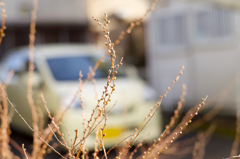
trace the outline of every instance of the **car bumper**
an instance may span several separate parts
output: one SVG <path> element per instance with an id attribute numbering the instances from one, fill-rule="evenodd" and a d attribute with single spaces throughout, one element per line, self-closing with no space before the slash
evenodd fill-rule
<path id="1" fill-rule="evenodd" d="M 135 130 L 143 121 L 145 117 L 150 111 L 150 106 L 154 106 L 154 103 L 142 104 L 142 103 L 138 105 L 137 109 L 135 109 L 130 113 L 116 114 L 108 115 L 107 125 L 105 128 L 104 132 L 106 135 L 104 138 L 104 147 L 109 148 L 120 142 L 127 137 L 133 134 Z M 83 121 L 82 114 L 82 110 L 78 110 L 70 109 L 62 122 L 66 129 L 61 129 L 64 133 L 65 138 L 70 145 L 70 137 L 68 134 L 69 131 L 73 140 L 75 136 L 75 131 L 77 128 L 79 133 L 78 136 L 79 141 L 82 137 L 83 128 L 82 121 Z M 162 125 L 161 120 L 161 115 L 158 110 L 150 121 L 144 128 L 141 132 L 137 139 L 139 142 L 147 136 L 149 137 L 144 142 L 152 141 L 157 138 L 158 138 L 161 132 Z M 95 136 L 95 129 L 87 138 L 86 143 L 86 147 L 90 150 L 94 150 Z M 102 120 L 102 125 L 104 125 L 105 120 Z M 66 128 L 68 131 L 67 133 Z"/>

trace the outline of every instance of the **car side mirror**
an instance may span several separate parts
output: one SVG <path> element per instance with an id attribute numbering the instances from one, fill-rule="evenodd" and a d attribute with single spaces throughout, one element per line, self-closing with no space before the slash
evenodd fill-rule
<path id="1" fill-rule="evenodd" d="M 32 87 L 33 89 L 37 89 L 41 88 L 41 87 L 43 84 L 43 80 L 40 74 L 41 73 L 33 72 L 32 79 Z M 28 74 L 27 72 L 22 74 L 21 73 L 20 78 L 21 82 L 26 86 L 28 85 Z"/>
<path id="2" fill-rule="evenodd" d="M 134 77 L 139 77 L 138 74 L 138 73 L 137 69 L 133 66 L 131 66 L 131 65 L 127 67 L 126 70 L 128 75 Z"/>

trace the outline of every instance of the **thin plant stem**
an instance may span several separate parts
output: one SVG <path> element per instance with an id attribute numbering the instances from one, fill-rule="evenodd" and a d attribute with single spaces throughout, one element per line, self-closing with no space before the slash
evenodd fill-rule
<path id="1" fill-rule="evenodd" d="M 2 22 L 0 30 L 0 46 L 3 38 L 4 37 L 5 37 L 4 29 L 5 31 L 6 28 L 5 23 L 6 17 L 6 13 L 5 15 L 6 11 L 4 7 L 5 5 L 2 0 L 0 0 L 0 4 L 2 12 L 1 16 L 2 14 Z"/>
<path id="2" fill-rule="evenodd" d="M 5 96 L 7 100 L 10 104 L 11 106 L 19 116 L 24 122 L 33 133 L 47 145 L 54 151 L 59 155 L 64 158 L 67 159 L 63 156 L 56 150 L 50 145 L 42 138 L 38 135 L 38 133 L 34 131 L 34 130 L 27 122 L 18 111 L 11 101 L 9 99 L 7 96 L 7 95 L 2 86 L 2 84 L 0 84 L 0 87 L 2 91 L 3 91 Z"/>

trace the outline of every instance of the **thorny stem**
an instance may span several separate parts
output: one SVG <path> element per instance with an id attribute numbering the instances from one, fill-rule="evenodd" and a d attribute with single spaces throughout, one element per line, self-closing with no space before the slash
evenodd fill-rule
<path id="1" fill-rule="evenodd" d="M 5 98 L 4 93 L 6 89 L 5 85 L 3 85 L 3 89 L 0 93 L 0 122 L 1 120 L 0 125 L 0 153 L 2 158 L 11 158 L 12 156 L 9 149 L 9 138 L 10 140 L 9 133 L 9 124 L 8 109 L 8 105 L 6 97 Z M 1 81 L 0 83 L 1 85 Z"/>
<path id="2" fill-rule="evenodd" d="M 155 0 L 151 5 L 151 6 L 139 20 L 135 21 L 135 23 L 136 25 L 133 25 L 134 23 L 131 23 L 131 24 L 130 28 L 129 27 L 125 32 L 125 34 L 122 32 L 118 39 L 111 45 L 112 49 L 121 41 L 126 34 L 131 32 L 131 30 L 142 21 L 151 10 L 153 10 L 156 4 L 159 0 Z M 97 62 L 92 70 L 93 71 L 89 73 L 87 77 L 82 84 L 82 86 L 89 80 L 92 78 L 93 74 L 104 60 L 106 56 L 107 56 L 109 52 L 107 52 L 102 56 L 101 60 L 100 60 Z M 75 94 L 74 97 L 65 110 L 61 116 L 59 120 L 61 120 L 65 115 L 65 114 L 70 108 L 73 103 L 76 99 L 79 93 L 79 89 Z M 90 132 L 91 130 L 91 126 L 89 131 Z M 129 32 L 129 28 L 130 30 L 130 32 Z M 107 46 L 110 47 L 110 45 Z M 109 98 L 110 100 L 110 95 Z M 94 111 L 93 114 L 95 111 L 94 109 Z M 96 117 L 95 119 L 97 119 Z M 91 122 L 91 119 L 90 120 Z"/>
<path id="3" fill-rule="evenodd" d="M 199 151 L 200 143 L 199 141 L 196 141 L 194 147 L 193 151 L 192 152 L 192 159 L 197 159 L 198 151 Z"/>
<path id="4" fill-rule="evenodd" d="M 0 30 L 0 46 L 2 41 L 2 40 L 5 35 L 4 31 L 6 28 L 5 24 L 6 14 L 5 13 L 6 11 L 4 7 L 6 5 L 1 1 L 3 0 L 0 0 L 0 4 L 2 12 L 2 24 Z"/>
<path id="5" fill-rule="evenodd" d="M 106 106 L 110 100 L 111 94 L 112 96 L 114 89 L 115 91 L 115 79 L 116 81 L 115 74 L 118 72 L 116 71 L 115 73 L 115 62 L 116 56 L 115 51 L 112 44 L 109 36 L 109 32 L 108 25 L 110 22 L 106 13 L 104 13 L 105 15 L 105 19 L 104 27 L 100 22 L 100 21 L 93 17 L 95 21 L 97 21 L 100 26 L 102 26 L 103 30 L 103 31 L 105 34 L 106 42 L 107 40 L 106 44 L 108 47 L 108 52 L 110 56 L 111 65 L 111 71 L 110 71 L 109 69 L 109 74 L 108 79 L 111 79 L 113 84 L 112 85 L 111 87 L 112 89 L 110 94 L 108 94 L 108 92 L 107 88 L 110 83 L 109 80 L 108 81 L 107 87 L 105 87 L 105 92 L 102 94 L 106 96 L 104 97 L 103 98 L 103 108 L 104 116 L 102 113 L 102 111 L 100 112 L 105 118 L 103 127 L 101 129 L 101 134 L 100 145 L 95 157 L 96 159 L 96 157 L 99 152 L 101 148 L 101 146 L 103 147 L 104 155 L 106 159 L 107 159 L 107 156 L 105 148 L 103 139 L 106 134 L 104 132 L 104 128 L 105 130 L 107 120 L 106 111 Z M 112 77 L 110 78 L 110 74 L 111 72 L 112 71 Z M 119 67 L 118 65 L 116 69 Z M 108 99 L 107 97 L 108 95 Z"/>
<path id="6" fill-rule="evenodd" d="M 123 141 L 121 141 L 117 144 L 108 150 L 106 154 L 109 154 L 110 152 L 111 151 L 123 142 L 128 138 L 132 136 L 133 135 L 130 135 L 128 136 L 123 139 L 121 140 Z M 102 158 L 103 159 L 104 155 Z"/>
<path id="7" fill-rule="evenodd" d="M 41 97 L 44 104 L 44 106 L 48 114 L 48 116 L 51 120 L 51 126 L 52 124 L 54 128 L 55 128 L 62 139 L 62 140 L 64 143 L 64 144 L 58 140 L 58 139 L 54 133 L 54 132 L 51 127 L 49 123 L 48 126 L 52 133 L 54 135 L 61 145 L 63 145 L 67 148 L 68 152 L 68 153 L 71 157 L 71 148 L 67 146 L 67 144 L 64 138 L 62 133 L 61 133 L 57 124 L 55 123 L 54 118 L 55 117 L 52 117 L 50 112 L 47 106 L 47 103 L 42 93 L 41 92 Z"/>
<path id="8" fill-rule="evenodd" d="M 42 133 L 44 129 L 44 121 L 45 123 L 44 119 L 44 115 L 41 108 L 42 101 L 41 98 L 41 93 L 38 93 L 38 96 L 36 102 L 36 108 L 39 120 L 40 120 L 39 123 L 39 133 Z"/>
<path id="9" fill-rule="evenodd" d="M 114 43 L 114 47 L 115 46 L 120 43 L 120 42 L 126 35 L 131 33 L 132 29 L 137 25 L 139 25 L 142 20 L 148 15 L 150 11 L 154 10 L 155 7 L 158 1 L 161 1 L 159 0 L 154 0 L 154 1 L 151 5 L 146 11 L 144 15 L 137 20 L 131 23 L 130 25 L 125 31 L 121 32 L 121 33 L 117 39 Z"/>
<path id="10" fill-rule="evenodd" d="M 179 117 L 179 113 L 182 108 L 183 108 L 183 104 L 185 100 L 184 98 L 186 94 L 186 86 L 184 83 L 182 86 L 182 93 L 180 99 L 179 103 L 178 101 L 178 106 L 176 110 L 174 111 L 174 115 L 175 116 L 171 117 L 171 119 L 168 125 L 165 126 L 165 129 L 158 139 L 156 140 L 150 148 L 148 148 L 148 152 L 147 150 L 146 154 L 150 154 L 151 151 L 153 147 L 155 147 L 158 143 L 159 145 L 160 140 L 161 142 L 163 138 L 170 133 L 170 129 L 174 126 L 175 123 L 177 118 Z"/>
<path id="11" fill-rule="evenodd" d="M 80 151 L 81 145 L 83 141 L 84 140 L 91 134 L 92 134 L 94 130 L 98 127 L 105 118 L 103 118 L 95 125 L 94 123 L 91 127 L 91 131 L 85 136 L 87 137 L 84 137 L 78 142 L 79 143 L 74 146 L 78 146 L 76 145 L 80 144 L 79 149 L 77 152 Z M 106 114 L 107 117 L 108 115 L 116 104 L 116 101 L 115 103 L 112 107 Z M 96 150 L 94 157 L 98 155 L 95 154 L 98 154 L 100 149 L 97 150 L 99 151 Z M 102 113 L 97 114 L 99 115 Z M 97 118 L 100 116 L 95 117 Z"/>
<path id="12" fill-rule="evenodd" d="M 30 27 L 29 44 L 29 69 L 28 88 L 28 94 L 27 96 L 30 107 L 32 112 L 33 118 L 33 128 L 30 127 L 24 119 L 23 120 L 34 133 L 34 146 L 36 149 L 39 140 L 37 140 L 37 136 L 38 137 L 41 139 L 43 139 L 36 133 L 38 132 L 38 128 L 37 126 L 38 120 L 36 110 L 32 96 L 32 82 L 31 80 L 33 75 L 34 65 L 34 59 L 33 54 L 35 37 L 36 29 L 35 31 L 36 21 L 36 16 L 37 6 L 38 0 L 33 0 L 33 6 L 31 23 Z M 112 58 L 111 56 L 111 62 L 114 67 L 112 67 L 112 77 L 113 85 L 111 93 L 112 94 L 115 89 L 114 90 L 115 84 L 115 72 L 117 69 L 115 71 L 114 61 L 115 63 L 115 58 Z M 3 30 L 5 29 L 4 22 L 5 24 L 5 14 L 2 15 L 4 15 L 3 17 L 2 24 L 4 27 L 2 27 L 1 34 L 3 37 Z M 150 10 L 147 10 L 146 14 L 141 18 L 140 18 L 138 22 L 140 22 L 147 14 Z M 115 42 L 111 47 L 108 44 L 109 49 L 112 49 L 113 51 L 113 47 L 117 44 Z M 12 106 L 15 110 L 18 114 L 18 112 L 15 108 L 11 102 L 11 104 Z M 95 71 L 99 65 L 96 64 Z M 101 59 L 98 64 L 99 64 L 103 61 Z M 117 43 L 120 43 L 118 42 L 122 39 L 118 39 Z M 105 115 L 105 123 L 106 121 L 107 117 Z M 132 24 L 130 29 L 134 29 L 133 28 Z M 84 82 L 85 84 L 85 82 L 90 79 L 86 79 Z M 3 12 L 5 13 L 5 11 L 3 8 L 2 11 Z M 35 153 L 39 150 L 35 149 L 33 150 L 36 150 Z M 106 115 L 106 111 L 104 108 L 105 113 Z M 127 32 L 129 33 L 129 28 Z M 107 40 L 110 44 L 111 42 L 110 40 L 110 42 Z M 157 1 L 155 0 L 155 4 Z M 3 6 L 1 2 L 0 4 Z M 154 4 L 153 2 L 152 6 L 153 8 L 153 4 Z M 88 76 L 91 77 L 92 75 Z M 110 95 L 109 98 L 107 99 L 110 99 Z M 10 102 L 9 98 L 8 101 Z M 120 37 L 123 38 L 123 36 Z M 49 145 L 48 145 L 48 146 L 52 147 Z"/>
<path id="13" fill-rule="evenodd" d="M 166 97 L 166 96 L 169 91 L 173 86 L 179 79 L 179 76 L 183 74 L 183 72 L 182 72 L 184 68 L 184 67 L 183 65 L 178 74 L 178 76 L 177 74 L 175 81 L 174 79 L 170 87 L 168 87 L 168 88 L 165 92 L 163 96 L 160 96 L 158 101 L 154 107 L 154 108 L 151 109 L 149 113 L 145 118 L 141 124 L 140 124 L 138 128 L 136 128 L 132 138 L 127 144 L 120 152 L 121 152 L 121 154 L 126 150 L 128 150 L 132 147 L 130 146 L 138 136 L 140 133 L 146 126 L 155 114 L 160 107 L 161 103 L 163 98 Z M 119 157 L 120 156 L 116 156 L 115 158 Z"/>
<path id="14" fill-rule="evenodd" d="M 199 149 L 197 154 L 196 152 L 196 159 L 202 159 L 204 158 L 206 145 L 210 139 L 213 133 L 216 129 L 217 125 L 216 123 L 212 123 L 210 127 L 205 132 L 198 134 L 199 144 Z"/>
<path id="15" fill-rule="evenodd" d="M 94 126 L 96 121 L 97 121 L 98 117 L 104 116 L 105 121 L 103 126 L 101 129 L 101 140 L 100 145 L 97 152 L 95 154 L 98 154 L 101 149 L 101 145 L 103 148 L 106 159 L 107 157 L 106 152 L 104 147 L 104 143 L 103 139 L 105 135 L 104 132 L 104 130 L 106 126 L 107 118 L 106 114 L 107 114 L 106 110 L 106 106 L 107 106 L 109 101 L 111 101 L 111 96 L 115 90 L 115 82 L 116 78 L 115 75 L 117 72 L 118 67 L 119 69 L 119 65 L 122 65 L 122 60 L 121 58 L 120 64 L 115 66 L 115 62 L 116 56 L 115 51 L 112 44 L 109 36 L 109 32 L 108 25 L 110 22 L 106 13 L 104 13 L 105 15 L 105 21 L 104 25 L 97 19 L 94 17 L 93 17 L 95 21 L 97 21 L 99 25 L 103 28 L 103 32 L 105 33 L 106 42 L 107 40 L 106 44 L 108 47 L 108 52 L 110 56 L 109 62 L 110 60 L 111 62 L 111 70 L 109 70 L 109 73 L 107 81 L 107 86 L 103 87 L 105 88 L 105 90 L 102 95 L 101 99 L 98 100 L 97 107 L 94 109 L 89 121 L 88 120 L 88 124 L 87 128 L 89 128 L 88 132 L 88 136 L 91 131 L 92 127 Z M 95 117 L 93 122 L 90 127 L 90 122 L 91 122 L 95 112 L 99 106 L 99 105 L 101 101 L 103 101 L 103 105 L 102 109 L 98 109 L 100 110 L 97 115 L 97 117 Z M 86 138 L 87 137 L 83 136 L 83 142 L 81 142 L 79 150 L 77 154 L 77 156 L 79 156 L 82 148 L 84 145 L 84 141 Z M 110 86 L 111 88 L 111 93 L 108 93 L 108 88 L 111 82 L 114 83 Z M 86 131 L 86 128 L 84 128 L 84 135 Z M 81 87 L 82 86 L 81 84 L 81 80 L 80 83 Z M 96 158 L 97 155 L 95 155 Z M 80 91 L 81 93 L 81 88 Z"/>
<path id="16" fill-rule="evenodd" d="M 214 98 L 211 98 L 213 101 L 208 101 L 209 102 L 205 104 L 203 108 L 209 105 L 213 105 L 214 103 L 213 104 L 214 99 L 218 99 L 220 95 L 220 101 L 219 99 L 217 103 L 212 110 L 207 113 L 203 115 L 203 117 L 194 121 L 194 124 L 189 125 L 189 126 L 185 131 L 185 133 L 192 131 L 190 130 L 195 130 L 196 128 L 201 126 L 205 122 L 209 121 L 217 115 L 224 105 L 226 101 L 228 96 L 229 96 L 229 92 L 233 89 L 234 85 L 234 84 L 232 81 L 228 86 L 221 91 L 219 95 L 218 93 Z M 196 108 L 193 108 L 188 111 L 191 111 Z"/>
<path id="17" fill-rule="evenodd" d="M 14 140 L 10 139 L 10 144 L 16 149 L 23 155 L 25 155 L 23 150 L 22 147 L 17 144 Z M 27 156 L 30 156 L 30 154 L 26 152 Z"/>
<path id="18" fill-rule="evenodd" d="M 50 125 L 48 123 L 48 126 L 52 132 L 54 136 L 61 145 L 67 148 L 69 147 L 61 142 L 53 131 Z"/>
<path id="19" fill-rule="evenodd" d="M 36 30 L 36 16 L 38 0 L 33 0 L 33 8 L 31 14 L 30 32 L 29 37 L 29 63 L 28 80 L 27 97 L 30 108 L 32 113 L 33 123 L 33 128 L 35 132 L 33 135 L 33 146 L 32 157 L 35 158 L 38 156 L 40 159 L 44 152 L 44 150 L 46 147 L 46 145 L 43 145 L 40 151 L 39 149 L 40 147 L 38 146 L 42 143 L 38 140 L 37 136 L 39 135 L 36 135 L 38 131 L 38 121 L 37 114 L 32 95 L 32 79 L 34 67 L 34 54 L 33 56 L 35 38 Z M 47 139 L 48 142 L 51 139 L 52 135 L 49 135 Z M 58 121 L 56 125 L 60 124 L 59 123 Z M 43 141 L 46 143 L 47 143 L 45 140 Z M 49 133 L 52 131 L 48 131 Z M 61 117 L 60 119 L 62 119 Z M 47 132 L 46 130 L 45 132 Z"/>
<path id="20" fill-rule="evenodd" d="M 4 92 L 11 80 L 13 75 L 14 75 L 14 71 L 10 71 L 5 82 L 3 86 L 4 91 L 1 91 L 0 98 L 1 98 L 0 101 L 1 102 L 3 103 L 0 103 L 0 117 L 1 121 L 0 126 L 0 138 L 1 146 L 0 153 L 2 158 L 11 158 L 13 157 L 12 154 L 11 154 L 8 146 L 9 146 L 10 137 L 9 137 L 11 132 L 10 129 L 9 124 L 11 121 L 11 117 L 8 113 L 8 106 L 6 97 L 4 96 Z M 2 24 L 0 30 L 0 44 L 1 46 L 2 38 L 5 36 L 4 31 L 6 28 L 5 23 L 6 15 L 5 13 L 6 11 L 4 7 L 6 5 L 0 0 L 0 4 L 2 12 Z M 1 80 L 0 83 L 1 85 Z"/>
<path id="21" fill-rule="evenodd" d="M 93 111 L 93 113 L 91 115 L 89 122 L 92 121 L 93 116 L 95 112 L 100 106 L 100 102 L 103 100 L 104 100 L 103 104 L 104 104 L 103 108 L 101 111 L 100 108 L 97 116 L 98 117 L 95 117 L 92 125 L 95 125 L 95 123 L 102 112 L 103 111 L 105 110 L 105 107 L 108 103 L 108 101 L 111 101 L 111 95 L 107 93 L 108 91 L 108 87 L 111 82 L 112 82 L 112 78 L 110 78 L 111 72 L 109 69 L 109 74 L 107 78 L 107 86 L 103 87 L 105 88 L 105 90 L 102 95 L 100 99 L 100 101 L 99 99 L 97 105 Z M 119 65 L 117 65 L 116 71 L 118 70 L 119 66 L 120 65 L 122 64 L 122 60 L 121 58 Z M 89 134 L 91 130 L 92 132 L 92 128 L 91 126 L 88 132 Z M 107 99 L 103 97 L 107 97 L 108 95 L 108 99 L 106 100 Z M 106 115 L 106 112 L 105 113 Z"/>
<path id="22" fill-rule="evenodd" d="M 60 124 L 68 133 L 68 137 L 69 135 L 70 140 L 71 144 L 70 142 L 72 148 L 73 146 L 73 144 L 71 135 L 68 129 L 60 122 Z M 77 137 L 76 135 L 75 137 Z M 78 129 L 77 128 L 77 130 L 78 130 Z M 76 131 L 76 130 L 75 129 L 75 131 Z"/>
<path id="23" fill-rule="evenodd" d="M 83 138 L 85 138 L 81 144 L 81 148 L 79 152 L 78 152 L 76 157 L 79 158 L 80 156 L 81 151 L 83 152 L 83 156 L 82 159 L 84 159 L 85 147 L 86 138 L 86 134 L 87 130 L 85 122 L 86 122 L 85 112 L 84 101 L 82 95 L 82 78 L 83 76 L 81 70 L 79 73 L 79 84 L 80 98 L 82 110 L 83 123 L 82 121 L 83 129 Z"/>
<path id="24" fill-rule="evenodd" d="M 72 152 L 70 153 L 74 154 L 75 146 L 78 136 L 78 129 L 76 129 L 75 132 L 75 137 L 72 147 Z"/>
<path id="25" fill-rule="evenodd" d="M 33 55 L 35 39 L 36 29 L 35 31 L 36 25 L 36 14 L 37 10 L 38 0 L 33 0 L 33 8 L 31 12 L 31 21 L 30 25 L 29 44 L 29 67 L 28 74 L 27 93 L 27 98 L 32 115 L 33 123 L 33 128 L 35 132 L 37 132 L 39 131 L 37 114 L 35 105 L 34 104 L 32 88 L 32 80 L 34 68 L 34 55 Z M 32 156 L 33 158 L 37 158 L 39 150 L 39 141 L 37 136 L 34 132 L 33 137 L 33 147 Z"/>
<path id="26" fill-rule="evenodd" d="M 78 144 L 82 143 L 83 139 L 84 141 L 86 137 L 87 138 L 90 134 L 94 133 L 93 132 L 100 124 L 104 119 L 103 117 L 95 126 L 95 127 L 92 128 L 91 132 L 88 133 L 85 138 L 83 137 L 75 146 L 75 148 Z M 115 103 L 107 114 L 107 115 L 111 112 L 112 108 L 117 104 Z M 81 146 L 82 145 L 78 146 L 81 147 Z M 77 153 L 79 151 L 78 149 Z"/>
<path id="27" fill-rule="evenodd" d="M 35 38 L 35 34 L 36 16 L 37 4 L 38 0 L 34 0 L 34 7 L 32 11 L 32 19 L 30 27 L 30 31 L 29 40 L 30 38 L 29 47 L 29 69 L 28 94 L 28 99 L 30 106 L 30 107 L 34 108 L 30 110 L 32 110 L 32 115 L 36 117 L 35 113 L 36 111 L 34 104 L 34 102 L 32 98 L 32 84 L 31 80 L 33 73 L 34 68 L 33 59 L 34 61 L 33 54 L 34 44 Z M 112 70 L 113 72 L 112 77 L 113 83 L 113 87 L 111 93 L 111 95 L 114 90 L 115 84 L 115 67 L 113 67 Z M 33 134 L 37 136 L 41 139 L 37 133 L 38 129 L 38 127 L 36 127 L 33 123 L 33 129 L 27 124 L 30 129 L 35 133 Z M 99 65 L 96 64 L 93 70 L 93 71 L 96 70 Z M 38 118 L 34 119 L 34 117 L 33 118 L 34 123 L 37 123 Z M 84 82 L 83 84 L 86 83 L 87 80 L 89 80 L 89 78 L 87 78 Z M 147 15 L 145 14 L 139 22 Z M 113 62 L 113 58 L 111 58 L 112 65 L 115 60 Z M 103 61 L 101 59 L 98 64 L 99 64 Z M 113 50 L 113 47 L 117 44 L 111 46 Z M 107 119 L 105 115 L 105 122 L 106 120 Z M 106 115 L 106 111 L 104 108 L 105 113 Z M 147 12 L 148 13 L 150 10 L 147 11 Z M 92 75 L 88 76 L 88 77 L 92 77 L 90 76 Z M 11 105 L 15 108 L 12 104 Z M 157 2 L 156 0 L 154 1 Z M 129 29 L 128 32 L 129 34 Z M 102 59 L 104 59 L 103 57 Z M 35 112 L 34 110 L 35 108 Z M 35 128 L 35 132 L 34 130 Z M 34 138 L 36 139 L 36 137 Z M 36 141 L 38 140 L 34 140 Z M 34 142 L 36 143 L 38 142 Z M 109 98 L 110 100 L 110 97 Z M 16 109 L 15 110 L 16 112 Z"/>
<path id="28" fill-rule="evenodd" d="M 93 111 L 93 114 L 92 112 L 89 122 L 88 120 L 88 124 L 87 128 L 88 126 L 89 128 L 88 132 L 85 138 L 84 136 L 81 141 L 77 142 L 79 143 L 74 146 L 77 146 L 80 142 L 80 144 L 79 148 L 77 152 L 81 151 L 81 148 L 83 144 L 83 142 L 93 131 L 102 121 L 104 118 L 95 126 L 95 128 L 92 127 L 96 124 L 95 123 L 100 116 L 101 116 L 103 110 L 104 111 L 105 111 L 104 115 L 105 114 L 106 116 L 106 111 L 105 107 L 107 104 L 105 101 L 104 95 L 106 98 L 107 96 L 107 89 L 112 80 L 112 78 L 110 78 L 111 71 L 109 69 L 109 73 L 107 81 L 107 86 L 103 87 L 105 88 L 105 90 L 102 95 L 101 99 L 99 100 L 98 101 L 97 105 Z M 94 121 L 92 125 L 90 126 L 90 121 L 91 123 L 94 114 L 96 110 L 100 107 L 99 105 L 102 100 L 104 100 L 104 104 L 103 109 L 102 109 L 99 111 L 97 116 L 95 118 L 94 116 Z M 122 58 L 119 65 L 117 65 L 116 70 L 117 72 L 117 70 L 122 63 Z M 107 101 L 110 101 L 110 94 L 109 97 Z M 99 152 L 99 151 L 95 153 L 96 154 L 100 153 Z M 114 107 L 116 103 L 115 103 L 112 108 Z M 64 114 L 66 112 L 65 110 Z M 106 118 L 105 116 L 105 121 L 106 119 Z M 63 114 L 62 117 L 64 116 Z M 77 95 L 76 93 L 75 95 Z M 85 129 L 84 131 L 86 131 Z M 100 148 L 99 149 L 100 151 Z"/>
<path id="29" fill-rule="evenodd" d="M 208 96 L 206 96 L 204 100 L 204 98 L 202 99 L 202 103 L 198 105 L 197 109 L 194 114 L 190 114 L 190 117 L 188 121 L 187 122 L 186 121 L 184 125 L 180 127 L 180 131 L 179 132 L 175 132 L 175 136 L 173 136 L 170 142 L 168 140 L 166 143 L 164 147 L 159 151 L 157 153 L 154 157 L 153 159 L 156 159 L 157 156 L 162 153 L 162 150 L 163 152 L 165 148 L 166 150 L 170 144 L 173 143 L 173 142 L 178 136 L 182 134 L 182 132 L 188 125 L 189 124 L 192 122 L 192 118 L 197 115 L 200 109 L 205 103 L 206 100 Z"/>
<path id="30" fill-rule="evenodd" d="M 11 106 L 19 116 L 24 122 L 33 133 L 37 135 L 36 136 L 40 139 L 48 146 L 59 155 L 64 158 L 66 157 L 63 156 L 50 145 L 42 138 L 38 135 L 38 133 L 34 131 L 34 130 L 27 122 L 18 111 L 13 104 L 9 99 L 7 96 L 7 95 L 2 86 L 2 84 L 0 84 L 0 87 L 2 91 L 3 91 L 5 96 L 7 100 L 10 104 Z"/>
<path id="31" fill-rule="evenodd" d="M 149 132 L 149 135 L 146 136 L 135 148 L 131 153 L 129 157 L 129 159 L 132 159 L 134 154 L 137 152 L 138 148 L 140 148 L 145 140 L 147 139 L 150 134 Z"/>
<path id="32" fill-rule="evenodd" d="M 26 154 L 26 149 L 24 148 L 24 144 L 22 144 L 22 148 L 25 156 L 27 158 L 25 159 L 29 159 L 27 153 Z"/>
<path id="33" fill-rule="evenodd" d="M 150 11 L 154 10 L 155 7 L 158 1 L 161 1 L 159 0 L 154 0 L 154 1 L 151 5 L 146 11 L 143 16 L 136 21 L 130 24 L 129 28 L 125 31 L 120 34 L 117 40 L 116 39 L 112 46 L 113 48 L 120 43 L 120 41 L 126 36 L 124 35 L 130 34 L 132 29 L 137 25 L 139 25 L 141 21 L 145 18 Z M 107 51 L 95 65 L 92 71 L 93 72 L 90 72 L 85 80 L 84 79 L 83 85 L 87 83 L 91 78 L 93 73 L 97 70 L 100 65 L 104 60 L 105 58 L 109 53 Z M 73 103 L 76 99 L 79 93 L 79 90 L 77 90 L 74 96 L 74 97 L 64 112 L 68 111 Z M 61 115 L 64 116 L 64 115 L 65 114 Z"/>
<path id="34" fill-rule="evenodd" d="M 103 142 L 104 142 L 102 138 L 102 145 L 104 153 L 104 157 L 107 159 L 108 159 L 107 156 L 105 147 Z M 104 134 L 104 136 L 105 136 L 105 135 Z"/>

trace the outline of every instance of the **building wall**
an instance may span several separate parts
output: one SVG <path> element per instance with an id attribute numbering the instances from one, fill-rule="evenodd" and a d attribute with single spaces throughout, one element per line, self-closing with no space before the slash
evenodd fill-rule
<path id="1" fill-rule="evenodd" d="M 222 94 L 232 83 L 233 88 L 229 91 L 225 109 L 234 114 L 236 103 L 236 92 L 240 91 L 235 80 L 237 75 L 240 71 L 238 70 L 239 66 L 238 58 L 240 49 L 239 44 L 239 21 L 239 13 L 234 10 L 212 3 L 204 2 L 192 2 L 194 3 L 172 1 L 172 2 L 159 6 L 153 13 L 148 23 L 148 28 L 146 33 L 147 37 L 147 66 L 148 78 L 152 85 L 160 95 L 164 93 L 167 88 L 175 78 L 182 65 L 186 68 L 183 72 L 178 84 L 170 91 L 168 96 L 163 102 L 163 109 L 172 111 L 178 100 L 181 94 L 181 83 L 186 83 L 188 89 L 187 90 L 186 102 L 189 106 L 193 106 L 199 102 L 204 96 L 209 95 L 209 100 L 219 101 L 223 99 Z"/>
<path id="2" fill-rule="evenodd" d="M 37 25 L 36 28 L 37 31 L 35 44 L 37 45 L 41 44 L 62 43 L 87 43 L 93 41 L 95 41 L 90 38 L 92 37 L 86 25 L 71 25 L 68 24 L 64 25 Z M 6 30 L 5 31 L 5 36 L 0 47 L 0 60 L 12 49 L 14 49 L 18 47 L 25 46 L 29 44 L 29 37 L 28 39 L 29 31 L 29 25 L 15 25 L 11 24 L 13 25 L 8 25 Z"/>

